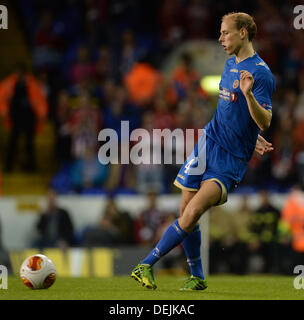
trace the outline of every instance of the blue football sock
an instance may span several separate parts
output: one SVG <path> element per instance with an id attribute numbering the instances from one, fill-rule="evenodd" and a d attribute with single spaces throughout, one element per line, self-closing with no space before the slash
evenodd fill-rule
<path id="1" fill-rule="evenodd" d="M 188 234 L 183 230 L 180 227 L 177 220 L 175 220 L 175 222 L 170 225 L 156 246 L 141 263 L 144 264 L 154 265 L 161 257 L 162 256 L 166 254 L 175 247 L 183 241 L 183 240 Z"/>
<path id="2" fill-rule="evenodd" d="M 190 271 L 191 275 L 204 279 L 204 275 L 202 266 L 201 253 L 201 232 L 198 224 L 189 235 L 184 239 L 182 243 L 187 259 L 188 265 L 189 263 Z"/>

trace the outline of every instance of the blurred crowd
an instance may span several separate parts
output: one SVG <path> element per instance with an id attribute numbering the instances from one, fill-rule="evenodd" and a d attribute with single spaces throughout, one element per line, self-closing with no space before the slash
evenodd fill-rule
<path id="1" fill-rule="evenodd" d="M 200 74 L 193 68 L 191 55 L 185 51 L 171 74 L 162 74 L 161 65 L 167 55 L 187 40 L 218 40 L 221 16 L 230 11 L 248 11 L 254 15 L 258 28 L 258 34 L 255 46 L 261 57 L 268 63 L 277 80 L 277 89 L 273 99 L 273 120 L 270 129 L 264 133 L 266 139 L 273 143 L 274 150 L 271 154 L 261 157 L 254 155 L 241 187 L 253 189 L 267 188 L 276 191 L 285 191 L 296 183 L 304 183 L 304 33 L 293 28 L 293 1 L 248 1 L 245 8 L 241 1 L 168 0 L 160 1 L 116 0 L 68 0 L 54 1 L 22 0 L 14 5 L 32 53 L 31 67 L 20 64 L 13 73 L 0 84 L 1 105 L 0 111 L 10 132 L 5 170 L 13 171 L 17 140 L 22 133 L 26 136 L 27 160 L 23 169 L 32 172 L 40 169 L 36 166 L 34 136 L 43 130 L 44 122 L 50 121 L 54 124 L 56 139 L 54 158 L 58 166 L 50 185 L 61 193 L 75 192 L 88 193 L 109 191 L 113 192 L 146 192 L 150 190 L 161 193 L 173 192 L 172 183 L 180 165 L 149 165 L 101 164 L 96 157 L 99 149 L 104 142 L 98 141 L 98 133 L 105 128 L 112 128 L 118 133 L 119 151 L 127 138 L 121 130 L 121 121 L 129 121 L 130 129 L 142 128 L 147 130 L 168 128 L 195 129 L 203 128 L 211 118 L 214 111 L 214 100 L 200 87 Z M 10 96 L 5 96 L 3 88 L 8 82 L 11 86 Z M 26 94 L 25 86 L 32 86 L 31 94 Z M 150 141 L 141 141 L 148 148 L 152 147 Z"/>
<path id="2" fill-rule="evenodd" d="M 229 211 L 222 207 L 215 207 L 211 209 L 209 228 L 210 241 L 209 246 L 209 273 L 233 273 L 237 274 L 258 273 L 292 274 L 294 266 L 304 264 L 304 192 L 295 187 L 285 201 L 281 210 L 274 206 L 270 194 L 265 190 L 261 191 L 258 196 L 259 206 L 253 210 L 247 195 L 243 195 L 240 205 L 236 210 Z M 150 191 L 145 197 L 145 205 L 142 210 L 135 215 L 130 211 L 121 208 L 115 196 L 108 196 L 95 223 L 88 224 L 76 229 L 73 220 L 73 214 L 60 206 L 54 190 L 50 189 L 46 196 L 46 209 L 37 217 L 36 228 L 32 233 L 33 237 L 31 247 L 42 249 L 52 247 L 64 249 L 71 247 L 82 247 L 86 248 L 103 247 L 125 247 L 137 245 L 148 250 L 156 245 L 166 229 L 178 216 L 177 212 L 160 209 L 159 194 Z M 178 246 L 167 256 L 161 260 L 160 267 L 171 272 L 183 269 L 186 273 L 188 268 L 182 246 Z"/>
<path id="3" fill-rule="evenodd" d="M 260 201 L 260 205 L 253 211 L 249 204 L 249 196 L 243 195 L 240 207 L 232 212 L 221 208 L 213 208 L 210 217 L 210 273 L 218 272 L 222 273 L 231 272 L 239 274 L 254 273 L 269 273 L 292 274 L 294 266 L 304 263 L 304 234 L 303 230 L 304 222 L 304 192 L 300 188 L 294 187 L 287 197 L 281 209 L 273 205 L 274 203 L 269 193 L 265 190 L 260 191 L 259 195 Z"/>

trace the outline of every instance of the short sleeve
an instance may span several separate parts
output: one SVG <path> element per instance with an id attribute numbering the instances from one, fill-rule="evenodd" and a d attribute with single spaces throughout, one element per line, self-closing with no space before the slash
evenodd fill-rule
<path id="1" fill-rule="evenodd" d="M 263 72 L 257 75 L 254 83 L 252 92 L 253 92 L 255 98 L 260 105 L 267 110 L 272 111 L 272 95 L 275 89 L 275 82 L 273 77 L 272 74 L 266 73 L 267 72 Z"/>

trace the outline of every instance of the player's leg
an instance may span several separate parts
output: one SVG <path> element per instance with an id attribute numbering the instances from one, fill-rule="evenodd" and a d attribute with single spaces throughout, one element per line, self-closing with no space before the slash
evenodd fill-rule
<path id="1" fill-rule="evenodd" d="M 179 245 L 188 234 L 180 228 L 177 218 L 167 229 L 160 240 L 157 244 L 155 248 L 151 251 L 141 263 L 134 268 L 131 275 L 135 280 L 139 282 L 145 287 L 152 289 L 156 289 L 156 285 L 154 279 L 152 267 L 160 258 L 166 254 L 172 249 Z"/>
<path id="2" fill-rule="evenodd" d="M 145 286 L 149 288 L 155 289 L 157 287 L 153 285 L 155 284 L 153 277 L 153 271 L 151 267 L 149 266 L 143 266 L 142 264 L 138 264 L 132 272 L 131 276 L 137 281 L 141 283 L 142 283 L 142 278 L 151 278 L 147 280 L 145 280 L 146 285 Z M 198 191 L 190 191 L 182 189 L 182 194 L 180 204 L 180 215 L 182 215 L 184 210 L 186 206 L 195 194 Z M 187 257 L 187 252 L 186 255 Z"/>
<path id="3" fill-rule="evenodd" d="M 201 233 L 199 224 L 197 224 L 187 237 L 183 240 L 182 245 L 184 249 L 190 269 L 190 274 L 193 276 L 204 280 L 204 275 L 202 266 L 201 255 Z M 180 215 L 182 216 L 186 207 L 190 201 L 195 195 L 197 191 L 190 191 L 182 189 L 182 195 L 180 203 Z"/>
<path id="4" fill-rule="evenodd" d="M 200 188 L 189 202 L 185 208 L 182 216 L 178 219 L 178 223 L 181 229 L 188 233 L 189 233 L 193 230 L 201 216 L 205 212 L 214 205 L 218 204 L 221 199 L 222 193 L 222 189 L 219 184 L 214 181 L 210 180 L 205 180 L 207 181 L 203 181 Z"/>
<path id="5" fill-rule="evenodd" d="M 182 243 L 190 270 L 190 278 L 186 282 L 181 288 L 181 290 L 202 290 L 207 288 L 207 284 L 204 280 L 204 276 L 201 257 L 201 233 L 199 223 L 194 228 L 189 234 L 182 242 Z M 182 190 L 182 196 L 180 204 L 180 215 L 182 216 L 184 212 L 186 207 L 192 198 L 195 196 L 196 192 L 186 190 Z"/>
<path id="6" fill-rule="evenodd" d="M 182 191 L 180 203 L 179 210 L 180 208 L 180 216 L 182 216 L 185 209 L 188 204 L 195 195 L 197 193 L 197 189 L 196 191 L 189 191 L 184 189 L 180 190 Z"/>
<path id="7" fill-rule="evenodd" d="M 201 187 L 189 202 L 184 211 L 183 215 L 172 224 L 168 228 L 156 246 L 148 255 L 132 272 L 132 277 L 138 281 L 144 286 L 148 288 L 155 289 L 156 287 L 152 271 L 152 267 L 161 257 L 165 255 L 185 239 L 195 226 L 201 215 L 213 205 L 217 204 L 221 198 L 221 189 L 214 181 L 207 181 L 202 183 Z M 180 226 L 179 221 L 181 221 L 183 225 L 187 230 L 185 230 Z"/>
<path id="8" fill-rule="evenodd" d="M 187 261 L 189 265 L 190 269 L 190 276 L 179 290 L 203 290 L 207 288 L 207 283 L 204 276 L 201 257 L 201 234 L 200 229 L 198 224 L 196 224 L 193 230 L 189 234 L 183 241 L 182 244 L 184 248 L 187 257 Z M 190 201 L 185 207 L 181 216 L 192 210 L 192 208 L 196 207 L 196 203 Z M 208 183 L 208 190 L 212 186 L 214 186 L 209 183 L 215 183 L 210 181 L 206 181 L 202 183 L 205 184 L 205 188 Z M 196 199 L 196 201 L 200 201 L 200 199 Z"/>

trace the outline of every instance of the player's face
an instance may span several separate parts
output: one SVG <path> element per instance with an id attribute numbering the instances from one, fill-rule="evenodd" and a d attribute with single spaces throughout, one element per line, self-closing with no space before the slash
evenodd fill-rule
<path id="1" fill-rule="evenodd" d="M 230 55 L 235 54 L 237 54 L 239 50 L 242 45 L 241 32 L 237 29 L 234 21 L 230 18 L 227 18 L 222 21 L 220 33 L 219 41 L 223 47 L 226 53 Z"/>

